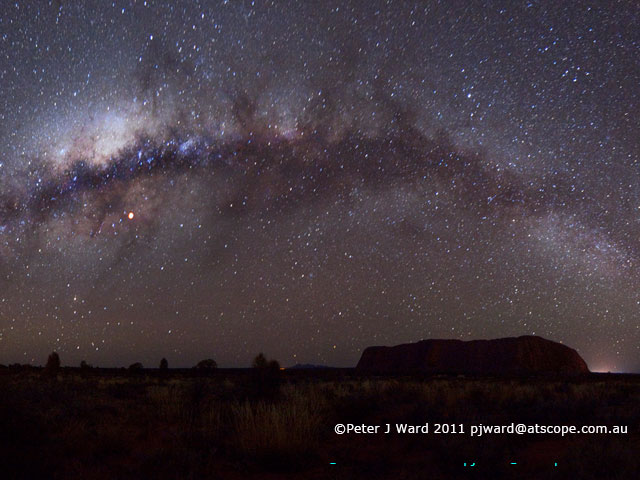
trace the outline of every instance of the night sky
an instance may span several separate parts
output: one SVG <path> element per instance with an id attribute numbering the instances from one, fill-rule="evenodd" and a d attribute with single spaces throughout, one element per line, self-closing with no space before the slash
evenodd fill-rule
<path id="1" fill-rule="evenodd" d="M 301 362 L 353 367 L 365 347 L 437 338 L 475 339 L 536 334 L 575 347 L 593 370 L 640 371 L 640 6 L 634 1 L 535 2 L 453 1 L 401 2 L 103 1 L 1 1 L 0 18 L 0 363 L 44 363 L 49 352 L 58 350 L 63 364 L 126 365 L 136 361 L 155 367 L 164 355 L 172 366 L 189 366 L 211 356 L 223 367 L 247 366 L 260 350 L 286 366 Z"/>

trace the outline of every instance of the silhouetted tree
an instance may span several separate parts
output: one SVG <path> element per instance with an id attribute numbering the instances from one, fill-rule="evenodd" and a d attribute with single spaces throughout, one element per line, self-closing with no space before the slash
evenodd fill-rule
<path id="1" fill-rule="evenodd" d="M 162 358 L 160 362 L 160 364 L 159 368 L 164 371 L 168 370 L 168 362 L 166 358 Z"/>
<path id="2" fill-rule="evenodd" d="M 260 369 L 267 368 L 268 364 L 266 357 L 263 353 L 259 353 L 254 359 L 252 363 L 252 367 L 256 369 Z"/>
<path id="3" fill-rule="evenodd" d="M 281 374 L 279 362 L 275 360 L 268 360 L 263 353 L 259 353 L 254 359 L 252 363 L 253 373 L 252 389 L 255 396 L 271 398 L 278 394 L 281 380 Z"/>
<path id="4" fill-rule="evenodd" d="M 60 360 L 59 356 L 57 352 L 52 352 L 48 357 L 47 362 L 45 367 L 45 371 L 47 374 L 54 375 L 59 371 L 60 367 Z"/>
<path id="5" fill-rule="evenodd" d="M 211 359 L 205 359 L 201 361 L 196 365 L 197 370 L 198 369 L 203 370 L 213 370 L 217 368 L 217 363 L 215 360 Z"/>
<path id="6" fill-rule="evenodd" d="M 90 371 L 93 367 L 90 365 L 84 360 L 83 359 L 80 363 L 80 369 L 81 375 L 85 378 L 89 375 Z"/>

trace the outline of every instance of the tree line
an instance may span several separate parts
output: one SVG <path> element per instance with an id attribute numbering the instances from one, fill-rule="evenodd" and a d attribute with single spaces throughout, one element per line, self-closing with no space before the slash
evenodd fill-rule
<path id="1" fill-rule="evenodd" d="M 259 353 L 253 360 L 251 365 L 253 369 L 275 372 L 281 370 L 280 363 L 276 360 L 268 360 L 263 353 Z M 61 367 L 60 355 L 54 351 L 48 356 L 45 368 L 45 372 L 50 373 L 56 373 Z M 218 368 L 217 362 L 213 358 L 208 358 L 200 361 L 192 368 L 200 370 L 214 370 Z M 167 359 L 163 357 L 160 361 L 158 369 L 162 371 L 167 371 L 170 367 Z M 144 369 L 143 363 L 136 362 L 128 366 L 129 371 L 139 371 Z M 80 361 L 80 369 L 85 370 L 95 368 L 84 360 Z"/>

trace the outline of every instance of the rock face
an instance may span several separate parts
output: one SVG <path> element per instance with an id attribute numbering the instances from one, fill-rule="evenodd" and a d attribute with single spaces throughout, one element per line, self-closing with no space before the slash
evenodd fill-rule
<path id="1" fill-rule="evenodd" d="M 379 373 L 412 373 L 483 374 L 581 374 L 589 372 L 587 365 L 576 351 L 562 344 L 536 336 L 523 336 L 488 340 L 476 340 L 470 341 L 433 339 L 390 347 L 375 346 L 366 348 L 357 366 L 357 370 Z"/>

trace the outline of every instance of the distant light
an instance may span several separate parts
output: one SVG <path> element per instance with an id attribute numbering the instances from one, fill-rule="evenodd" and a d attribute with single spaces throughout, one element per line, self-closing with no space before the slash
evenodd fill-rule
<path id="1" fill-rule="evenodd" d="M 129 212 L 127 216 L 128 216 L 129 220 L 132 220 L 133 219 L 135 215 L 134 216 L 134 212 L 130 211 L 132 212 Z"/>

